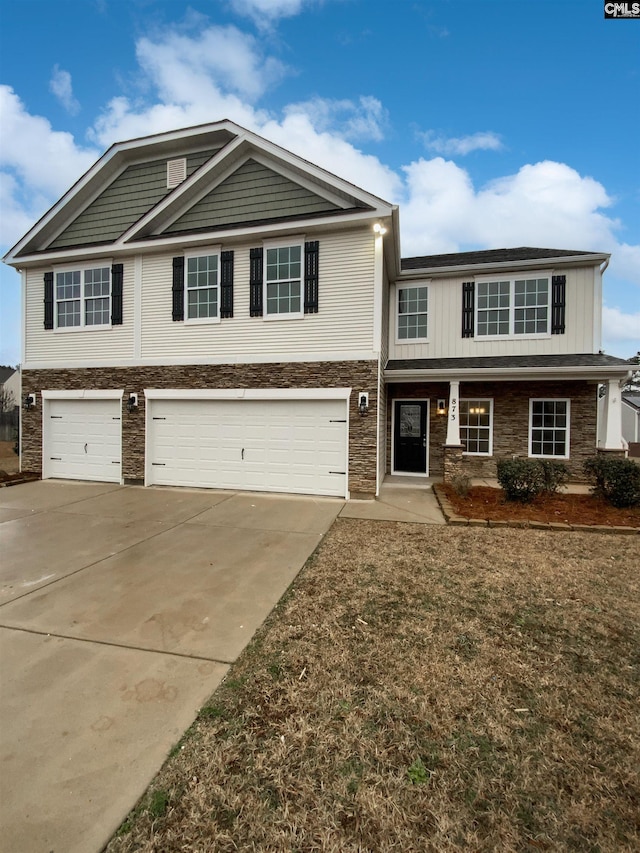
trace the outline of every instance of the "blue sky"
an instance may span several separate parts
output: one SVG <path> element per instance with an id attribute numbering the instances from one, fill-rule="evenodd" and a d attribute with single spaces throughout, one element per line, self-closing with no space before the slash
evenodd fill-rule
<path id="1" fill-rule="evenodd" d="M 0 5 L 0 249 L 2 255 L 113 141 L 228 117 L 400 206 L 402 256 L 523 245 L 612 252 L 604 286 L 603 347 L 609 353 L 627 358 L 640 350 L 640 171 L 639 160 L 640 20 L 604 20 L 601 0 L 269 0 L 196 0 L 189 4 L 167 0 L 24 0 Z M 20 361 L 19 275 L 4 266 L 0 271 L 0 364 Z"/>

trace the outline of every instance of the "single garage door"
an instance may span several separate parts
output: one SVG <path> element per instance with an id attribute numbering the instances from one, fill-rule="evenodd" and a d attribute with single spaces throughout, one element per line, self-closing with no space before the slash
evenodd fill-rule
<path id="1" fill-rule="evenodd" d="M 47 401 L 44 412 L 43 477 L 117 482 L 121 482 L 121 403 L 119 399 L 52 399 Z"/>
<path id="2" fill-rule="evenodd" d="M 347 429 L 346 400 L 212 400 L 158 399 L 149 401 L 147 483 L 152 484 L 346 496 Z"/>

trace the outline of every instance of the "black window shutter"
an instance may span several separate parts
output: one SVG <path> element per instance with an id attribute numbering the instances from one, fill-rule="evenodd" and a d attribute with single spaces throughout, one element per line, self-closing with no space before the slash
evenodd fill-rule
<path id="1" fill-rule="evenodd" d="M 250 249 L 250 317 L 263 316 L 263 247 Z"/>
<path id="2" fill-rule="evenodd" d="M 173 299 L 172 314 L 173 321 L 184 321 L 184 256 L 173 257 L 173 274 L 172 295 Z"/>
<path id="3" fill-rule="evenodd" d="M 220 318 L 233 318 L 233 285 L 234 263 L 234 252 L 231 250 L 221 252 L 221 301 Z"/>
<path id="4" fill-rule="evenodd" d="M 470 338 L 474 337 L 474 320 L 475 298 L 475 282 L 466 282 L 462 284 L 462 338 Z"/>
<path id="5" fill-rule="evenodd" d="M 310 241 L 305 243 L 305 263 L 304 286 L 304 313 L 318 313 L 318 267 L 319 245 L 319 241 Z"/>
<path id="6" fill-rule="evenodd" d="M 46 330 L 53 329 L 54 325 L 54 272 L 44 272 L 44 329 Z"/>
<path id="7" fill-rule="evenodd" d="M 112 304 L 111 321 L 112 325 L 121 325 L 123 322 L 123 263 L 113 264 L 111 268 L 111 292 Z"/>
<path id="8" fill-rule="evenodd" d="M 566 275 L 552 276 L 552 303 L 551 326 L 551 334 L 565 334 L 565 328 L 566 287 Z"/>

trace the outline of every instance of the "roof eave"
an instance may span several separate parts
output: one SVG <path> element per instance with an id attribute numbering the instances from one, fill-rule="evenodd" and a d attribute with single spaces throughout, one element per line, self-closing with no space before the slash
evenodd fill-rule
<path id="1" fill-rule="evenodd" d="M 385 381 L 434 381 L 471 379 L 475 380 L 508 381 L 514 379 L 542 379 L 557 378 L 601 381 L 618 375 L 621 379 L 631 375 L 631 369 L 626 365 L 593 366 L 539 367 L 491 368 L 465 368 L 384 370 L 383 374 Z"/>
<path id="2" fill-rule="evenodd" d="M 427 267 L 408 270 L 400 270 L 398 277 L 403 278 L 434 276 L 454 276 L 470 273 L 488 273 L 496 271 L 556 267 L 560 266 L 589 265 L 601 264 L 610 258 L 610 254 L 604 253 L 587 254 L 566 256 L 558 256 L 543 258 L 534 258 L 525 260 L 481 263 L 450 266 L 443 266 Z"/>

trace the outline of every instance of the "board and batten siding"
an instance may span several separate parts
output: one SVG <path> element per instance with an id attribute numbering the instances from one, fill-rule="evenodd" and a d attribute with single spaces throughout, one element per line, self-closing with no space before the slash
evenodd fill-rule
<path id="1" fill-rule="evenodd" d="M 170 192 L 167 186 L 167 158 L 130 165 L 93 201 L 79 215 L 49 246 L 53 249 L 74 246 L 88 245 L 115 240 Z M 187 177 L 215 154 L 217 150 L 211 150 L 187 155 Z"/>
<path id="2" fill-rule="evenodd" d="M 267 355 L 275 360 L 287 360 L 289 356 L 331 356 L 336 353 L 369 353 L 375 358 L 373 342 L 374 256 L 374 239 L 369 229 L 321 235 L 319 249 L 319 313 L 291 319 L 268 319 L 264 317 L 249 317 L 249 248 L 263 245 L 261 239 L 234 248 L 234 316 L 216 323 L 172 322 L 172 254 L 143 257 L 141 357 L 144 361 L 177 358 L 183 361 L 187 358 L 249 361 L 253 356 L 263 361 Z"/>
<path id="3" fill-rule="evenodd" d="M 461 332 L 462 282 L 474 280 L 472 275 L 447 279 L 425 280 L 429 288 L 428 325 L 428 343 L 397 343 L 396 286 L 391 286 L 389 300 L 389 359 L 478 357 L 487 356 L 559 354 L 566 353 L 590 353 L 596 351 L 594 339 L 594 275 L 599 277 L 599 271 L 591 267 L 556 270 L 554 274 L 566 274 L 566 296 L 565 333 L 536 338 L 521 336 L 499 339 L 477 337 L 464 339 Z M 420 285 L 420 281 L 411 281 L 406 286 Z M 519 277 L 528 274 L 518 272 Z"/>
<path id="4" fill-rule="evenodd" d="M 85 361 L 128 359 L 134 357 L 134 259 L 124 259 L 123 264 L 123 324 L 105 329 L 44 330 L 44 272 L 52 268 L 28 270 L 26 277 L 26 318 L 25 341 L 25 364 L 36 363 L 44 365 L 48 362 L 58 365 L 62 362 L 73 364 L 81 364 Z"/>

